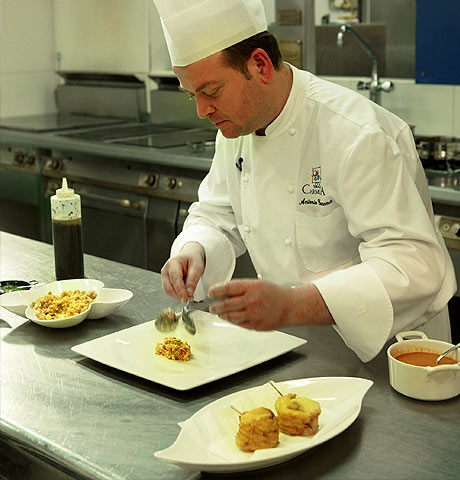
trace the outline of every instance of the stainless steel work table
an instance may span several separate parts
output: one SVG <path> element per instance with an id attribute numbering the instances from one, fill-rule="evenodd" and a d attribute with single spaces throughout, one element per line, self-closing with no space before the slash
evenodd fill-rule
<path id="1" fill-rule="evenodd" d="M 242 372 L 186 392 L 179 392 L 116 370 L 81 357 L 70 350 L 71 346 L 152 319 L 157 311 L 173 303 L 162 291 L 159 274 L 95 257 L 85 256 L 86 277 L 101 279 L 107 287 L 127 288 L 135 294 L 132 300 L 110 317 L 99 320 L 88 320 L 75 327 L 61 330 L 43 328 L 1 309 L 1 401 L 0 474 L 13 479 L 122 479 L 126 480 L 219 478 L 284 479 L 435 479 L 460 478 L 460 397 L 443 402 L 423 402 L 404 397 L 389 386 L 385 349 L 374 361 L 363 364 L 330 327 L 293 328 L 286 331 L 309 340 L 306 345 L 280 357 Z M 179 431 L 178 424 L 210 402 L 238 390 L 260 385 L 272 379 L 276 381 L 319 376 L 355 376 L 373 380 L 374 384 L 365 397 L 359 418 L 346 430 L 331 440 L 283 464 L 262 470 L 236 474 L 212 474 L 189 471 L 160 462 L 153 455 L 154 451 L 165 448 L 175 440 Z M 52 246 L 4 233 L 0 237 L 2 279 L 52 281 L 54 273 Z"/>

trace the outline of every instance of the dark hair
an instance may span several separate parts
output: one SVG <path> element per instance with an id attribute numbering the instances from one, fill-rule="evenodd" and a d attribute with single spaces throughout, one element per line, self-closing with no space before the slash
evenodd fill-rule
<path id="1" fill-rule="evenodd" d="M 251 77 L 247 68 L 247 62 L 251 54 L 255 49 L 260 48 L 266 52 L 270 59 L 275 69 L 278 70 L 282 62 L 282 58 L 276 37 L 267 31 L 264 31 L 231 46 L 223 50 L 225 54 L 225 60 L 228 65 L 240 71 L 248 78 Z"/>

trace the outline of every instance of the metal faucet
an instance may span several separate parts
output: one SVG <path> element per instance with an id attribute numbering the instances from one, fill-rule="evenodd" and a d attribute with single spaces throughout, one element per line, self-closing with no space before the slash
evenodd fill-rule
<path id="1" fill-rule="evenodd" d="M 390 92 L 394 90 L 394 86 L 393 82 L 389 81 L 380 82 L 378 74 L 378 59 L 376 54 L 358 33 L 349 25 L 342 25 L 337 35 L 337 46 L 341 48 L 343 45 L 343 39 L 345 34 L 349 31 L 366 53 L 370 56 L 372 63 L 371 82 L 358 82 L 357 86 L 358 90 L 369 90 L 370 100 L 380 105 L 381 105 L 381 91 Z"/>

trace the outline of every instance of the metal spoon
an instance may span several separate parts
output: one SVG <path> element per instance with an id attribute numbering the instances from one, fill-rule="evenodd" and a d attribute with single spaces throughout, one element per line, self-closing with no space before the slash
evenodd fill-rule
<path id="1" fill-rule="evenodd" d="M 169 309 L 164 310 L 157 315 L 155 322 L 155 326 L 158 331 L 163 332 L 168 332 L 172 331 L 176 329 L 178 324 L 178 318 L 174 311 L 170 307 Z"/>
<path id="2" fill-rule="evenodd" d="M 177 316 L 174 311 L 170 308 L 167 309 L 159 313 L 155 321 L 155 326 L 157 330 L 163 333 L 173 331 L 177 328 L 180 314 L 185 329 L 192 335 L 196 335 L 196 327 L 194 322 L 190 315 L 189 306 L 189 300 L 183 306 L 182 312 Z"/>
<path id="3" fill-rule="evenodd" d="M 435 364 L 438 364 L 442 359 L 443 358 L 448 354 L 458 348 L 460 348 L 460 343 L 458 343 L 450 348 L 446 351 L 437 357 Z"/>
<path id="4" fill-rule="evenodd" d="M 196 333 L 196 327 L 194 322 L 190 315 L 190 313 L 189 306 L 190 302 L 189 299 L 183 307 L 181 314 L 182 320 L 185 328 L 191 335 L 195 335 Z"/>

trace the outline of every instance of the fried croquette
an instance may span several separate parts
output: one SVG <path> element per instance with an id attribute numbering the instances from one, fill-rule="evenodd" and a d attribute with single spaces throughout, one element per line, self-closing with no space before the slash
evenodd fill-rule
<path id="1" fill-rule="evenodd" d="M 279 442 L 279 430 L 276 417 L 270 409 L 263 407 L 259 407 L 243 413 L 240 417 L 239 429 L 236 436 L 236 445 L 242 450 L 248 452 L 252 452 L 256 450 L 276 447 Z"/>
<path id="2" fill-rule="evenodd" d="M 320 404 L 313 400 L 302 397 L 297 397 L 296 394 L 289 394 L 276 399 L 275 408 L 278 416 L 277 418 L 280 431 L 286 434 L 294 436 L 311 436 L 317 433 L 318 429 L 318 418 L 321 412 Z"/>

